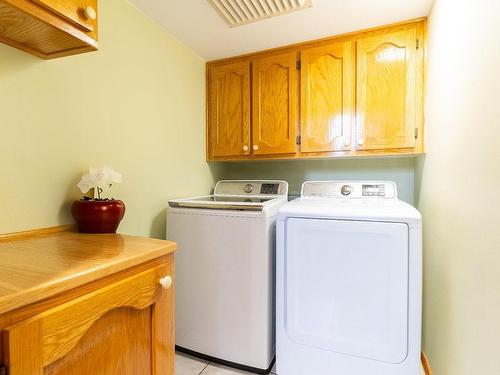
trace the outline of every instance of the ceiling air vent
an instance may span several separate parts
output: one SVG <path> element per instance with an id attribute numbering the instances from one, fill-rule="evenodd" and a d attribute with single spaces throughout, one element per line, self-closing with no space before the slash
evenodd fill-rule
<path id="1" fill-rule="evenodd" d="M 268 18 L 279 16 L 291 12 L 312 7 L 312 0 L 207 0 L 209 2 L 230 27 L 234 27 Z"/>

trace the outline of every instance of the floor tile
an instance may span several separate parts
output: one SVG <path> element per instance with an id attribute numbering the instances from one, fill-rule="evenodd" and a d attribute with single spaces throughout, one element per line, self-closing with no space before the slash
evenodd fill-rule
<path id="1" fill-rule="evenodd" d="M 176 353 L 175 360 L 175 375 L 199 375 L 207 366 L 209 362 L 193 357 L 180 353 Z"/>
<path id="2" fill-rule="evenodd" d="M 202 375 L 241 375 L 243 374 L 245 375 L 252 374 L 247 372 L 214 364 L 210 363 L 205 369 L 202 373 Z"/>

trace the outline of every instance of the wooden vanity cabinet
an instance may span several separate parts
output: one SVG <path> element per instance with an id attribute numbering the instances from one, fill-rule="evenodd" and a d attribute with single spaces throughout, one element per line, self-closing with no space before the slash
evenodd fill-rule
<path id="1" fill-rule="evenodd" d="M 98 13 L 97 0 L 0 0 L 0 42 L 7 44 L 45 59 L 49 59 L 97 50 L 98 30 Z"/>
<path id="2" fill-rule="evenodd" d="M 173 251 L 175 244 L 171 242 L 131 237 L 116 235 L 60 234 L 4 243 L 0 242 L 0 250 L 15 255 L 12 245 L 21 251 L 28 251 L 41 245 L 53 243 L 56 247 L 53 252 L 38 250 L 44 255 L 51 254 L 47 263 L 40 258 L 39 266 L 52 270 L 56 263 L 69 267 L 64 276 L 54 275 L 37 270 L 37 263 L 23 265 L 12 274 L 26 274 L 26 280 L 17 280 L 18 285 L 32 285 L 15 296 L 0 293 L 0 308 L 5 309 L 6 298 L 11 298 L 10 306 L 20 304 L 19 308 L 0 314 L 0 328 L 1 332 L 0 353 L 1 363 L 9 375 L 101 375 L 174 374 L 174 324 Z M 71 286 L 83 284 L 43 299 L 55 290 L 66 288 L 65 282 Z M 43 282 L 46 275 L 52 279 L 50 283 L 42 284 L 31 283 L 40 275 Z M 13 259 L 1 268 L 9 268 L 17 263 Z M 94 274 L 98 279 L 87 283 L 82 279 L 92 279 Z M 5 292 L 3 280 L 0 292 Z M 33 299 L 41 299 L 33 303 L 28 302 Z M 107 276 L 99 278 L 104 272 Z"/>

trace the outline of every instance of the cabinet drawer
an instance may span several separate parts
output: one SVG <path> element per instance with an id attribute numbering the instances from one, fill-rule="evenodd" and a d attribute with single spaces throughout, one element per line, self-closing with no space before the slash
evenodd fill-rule
<path id="1" fill-rule="evenodd" d="M 63 18 L 77 27 L 86 32 L 94 32 L 97 28 L 97 0 L 30 0 L 42 6 L 53 13 L 54 13 Z"/>

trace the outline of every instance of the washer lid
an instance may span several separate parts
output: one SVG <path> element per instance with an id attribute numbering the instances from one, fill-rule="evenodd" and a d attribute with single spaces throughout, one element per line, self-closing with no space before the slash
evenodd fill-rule
<path id="1" fill-rule="evenodd" d="M 205 196 L 192 198 L 173 200 L 169 201 L 170 207 L 181 207 L 196 208 L 215 209 L 230 210 L 253 211 L 262 211 L 266 203 L 274 199 L 278 199 L 275 197 L 265 197 L 267 198 L 260 197 L 238 196 L 223 196 L 211 195 L 209 196 Z"/>
<path id="2" fill-rule="evenodd" d="M 222 180 L 217 183 L 213 195 L 181 199 L 169 200 L 169 207 L 175 207 L 201 209 L 224 210 L 253 211 L 263 211 L 264 209 L 277 204 L 281 204 L 287 199 L 288 191 L 288 184 L 286 181 L 272 180 Z"/>

